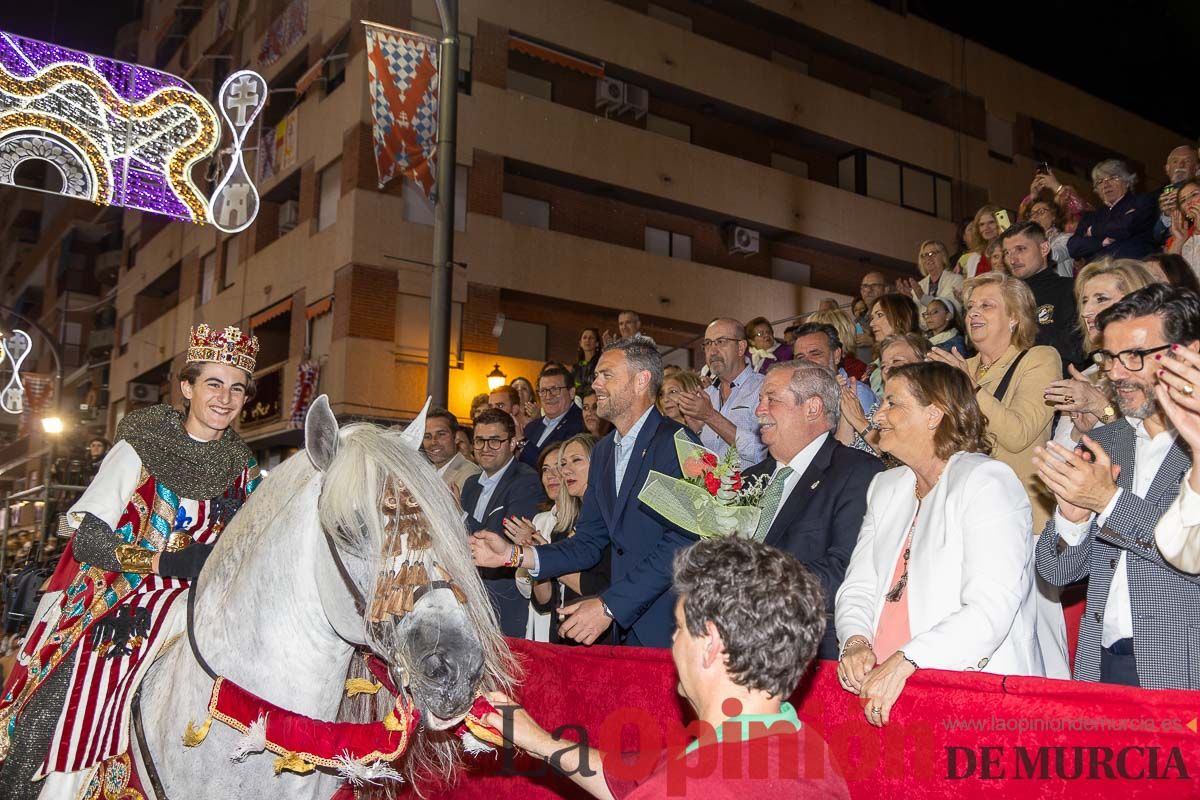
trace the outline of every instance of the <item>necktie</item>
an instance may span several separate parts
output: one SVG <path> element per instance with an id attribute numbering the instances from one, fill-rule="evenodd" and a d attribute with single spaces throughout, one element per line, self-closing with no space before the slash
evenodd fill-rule
<path id="1" fill-rule="evenodd" d="M 765 492 L 758 525 L 753 536 L 755 541 L 762 542 L 767 534 L 775 517 L 781 502 L 786 480 L 794 471 L 790 466 L 784 466 L 777 471 L 771 480 Z"/>

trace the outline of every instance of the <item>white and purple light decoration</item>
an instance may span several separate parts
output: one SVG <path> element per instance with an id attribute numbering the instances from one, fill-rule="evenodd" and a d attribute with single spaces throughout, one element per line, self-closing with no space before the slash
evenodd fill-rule
<path id="1" fill-rule="evenodd" d="M 196 223 L 218 223 L 211 212 L 211 204 L 192 180 L 193 167 L 213 154 L 221 140 L 221 126 L 212 105 L 186 81 L 168 73 L 0 31 L 0 184 L 16 185 L 16 171 L 25 160 L 40 159 L 55 168 L 62 179 L 61 194 L 90 200 L 96 203 L 136 209 Z M 240 150 L 250 124 L 234 131 L 234 161 L 212 200 L 221 202 L 220 189 L 231 187 L 238 193 L 249 178 L 240 181 L 232 174 L 241 163 Z M 241 230 L 254 218 L 243 207 L 235 229 L 218 224 L 223 230 Z M 267 98 L 266 83 L 254 74 L 260 91 L 255 116 Z M 253 211 L 257 212 L 257 196 L 254 192 Z"/>

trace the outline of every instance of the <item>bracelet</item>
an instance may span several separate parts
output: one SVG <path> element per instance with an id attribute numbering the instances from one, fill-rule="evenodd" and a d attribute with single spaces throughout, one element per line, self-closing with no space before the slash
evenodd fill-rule
<path id="1" fill-rule="evenodd" d="M 919 669 L 918 665 L 902 651 L 897 651 L 901 657 L 911 665 L 915 669 Z"/>
<path id="2" fill-rule="evenodd" d="M 869 651 L 873 651 L 872 645 L 865 637 L 858 635 L 849 638 L 844 645 L 841 654 L 841 658 L 845 658 L 846 653 L 848 652 L 853 644 L 859 643 Z"/>
<path id="3" fill-rule="evenodd" d="M 510 554 L 504 565 L 505 568 L 520 568 L 524 562 L 524 549 L 514 544 L 511 549 Z"/>
<path id="4" fill-rule="evenodd" d="M 151 572 L 152 561 L 157 552 L 145 549 L 137 545 L 124 544 L 115 548 L 114 555 L 123 573 L 147 574 Z"/>

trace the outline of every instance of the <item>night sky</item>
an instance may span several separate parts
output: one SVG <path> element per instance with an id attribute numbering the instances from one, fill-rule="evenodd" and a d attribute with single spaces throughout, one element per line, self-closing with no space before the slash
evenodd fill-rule
<path id="1" fill-rule="evenodd" d="M 1126 0 L 1097 2 L 1045 0 L 1035 3 L 985 3 L 956 0 L 907 0 L 909 11 L 1196 140 L 1200 130 L 1194 86 L 1197 68 L 1192 52 L 1200 29 L 1200 3 L 1195 0 Z M 4 0 L 0 16 L 0 29 L 104 54 L 111 53 L 113 37 L 120 25 L 137 17 L 142 3 L 133 0 Z"/>

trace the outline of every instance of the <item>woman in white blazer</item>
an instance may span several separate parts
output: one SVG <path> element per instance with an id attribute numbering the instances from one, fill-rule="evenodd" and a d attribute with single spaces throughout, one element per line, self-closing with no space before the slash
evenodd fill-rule
<path id="1" fill-rule="evenodd" d="M 868 722 L 883 726 L 908 677 L 917 669 L 976 670 L 1005 674 L 1043 676 L 1043 663 L 1036 636 L 1034 541 L 1029 535 L 1032 511 L 1025 489 L 1010 467 L 990 457 L 986 423 L 965 373 L 941 363 L 929 362 L 900 366 L 890 373 L 875 421 L 879 428 L 879 447 L 907 465 L 877 475 L 868 491 L 868 506 L 858 540 L 835 603 L 835 624 L 842 651 L 838 672 L 842 687 L 863 697 Z"/>
<path id="2" fill-rule="evenodd" d="M 1200 354 L 1182 345 L 1172 350 L 1170 355 L 1156 362 L 1162 367 L 1155 390 L 1157 400 L 1179 435 L 1189 446 L 1193 454 L 1200 452 Z M 1200 475 L 1195 460 L 1183 479 L 1179 494 L 1157 523 L 1155 534 L 1156 543 L 1164 559 L 1179 571 L 1200 575 Z"/>
<path id="3" fill-rule="evenodd" d="M 961 305 L 961 288 L 964 282 L 963 276 L 949 269 L 949 256 L 945 244 L 937 240 L 927 240 L 921 243 L 918 252 L 918 267 L 923 277 L 918 281 L 908 278 L 906 287 L 922 311 L 934 298 L 948 298 Z"/>

